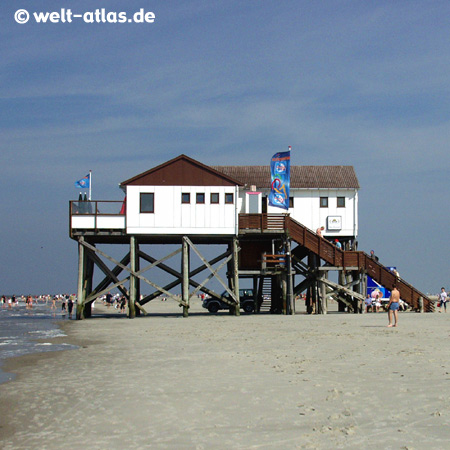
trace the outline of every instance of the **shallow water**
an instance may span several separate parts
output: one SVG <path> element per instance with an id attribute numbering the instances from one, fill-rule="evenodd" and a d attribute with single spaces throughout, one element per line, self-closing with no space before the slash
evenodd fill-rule
<path id="1" fill-rule="evenodd" d="M 68 320 L 67 315 L 61 313 L 60 306 L 55 310 L 50 310 L 51 302 L 47 305 L 43 304 L 34 304 L 32 310 L 27 310 L 24 303 L 21 303 L 10 310 L 0 307 L 0 383 L 4 383 L 13 379 L 15 375 L 4 372 L 1 368 L 7 358 L 25 355 L 26 354 L 61 350 L 68 349 L 77 347 L 67 344 L 52 344 L 52 338 L 66 336 L 58 326 L 58 322 Z"/>

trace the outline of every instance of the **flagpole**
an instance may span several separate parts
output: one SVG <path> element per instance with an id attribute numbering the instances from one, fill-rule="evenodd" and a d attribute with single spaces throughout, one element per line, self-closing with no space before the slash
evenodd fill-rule
<path id="1" fill-rule="evenodd" d="M 92 181 L 92 172 L 90 169 L 89 174 L 89 201 L 91 201 L 91 197 Z"/>

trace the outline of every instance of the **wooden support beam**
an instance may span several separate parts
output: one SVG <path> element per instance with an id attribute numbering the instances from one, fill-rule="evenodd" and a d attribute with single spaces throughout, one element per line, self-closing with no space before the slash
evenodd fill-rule
<path id="1" fill-rule="evenodd" d="M 148 270 L 148 266 L 147 268 L 141 270 L 135 273 L 134 275 L 139 278 L 146 283 L 155 288 L 160 290 L 168 296 L 184 306 L 184 302 L 179 300 L 173 295 L 154 283 L 144 277 L 142 273 Z M 122 268 L 124 270 L 131 273 L 131 269 L 123 265 L 105 253 L 98 249 L 83 241 L 82 245 L 92 249 Z"/>
<path id="2" fill-rule="evenodd" d="M 77 300 L 76 319 L 80 320 L 84 318 L 84 309 L 85 293 L 84 289 L 85 269 L 85 264 L 86 260 L 85 253 L 85 248 L 83 244 L 85 238 L 80 237 L 78 241 L 78 275 L 77 296 Z"/>
<path id="3" fill-rule="evenodd" d="M 320 283 L 321 301 L 321 314 L 327 314 L 328 310 L 328 304 L 327 300 L 326 289 L 327 286 L 323 279 L 327 279 L 328 275 L 328 272 L 324 271 L 320 279 Z"/>
<path id="4" fill-rule="evenodd" d="M 188 317 L 189 301 L 190 296 L 189 293 L 189 269 L 190 263 L 189 256 L 190 258 L 189 249 L 189 245 L 186 237 L 183 237 L 182 244 L 182 299 L 185 304 L 183 308 L 183 317 Z"/>
<path id="5" fill-rule="evenodd" d="M 232 254 L 233 264 L 233 277 L 234 281 L 233 284 L 234 289 L 234 293 L 236 304 L 234 307 L 234 315 L 239 317 L 240 313 L 240 304 L 239 281 L 239 266 L 238 262 L 239 250 L 238 239 L 234 236 L 232 243 L 232 248 L 233 256 Z"/>
<path id="6" fill-rule="evenodd" d="M 117 284 L 113 287 L 117 287 L 122 293 L 124 295 L 128 298 L 129 294 L 128 291 L 123 284 L 123 282 L 118 283 L 119 281 L 115 274 L 114 270 L 119 273 L 123 270 L 117 266 L 111 271 L 106 265 L 98 256 L 93 250 L 87 249 L 88 257 L 93 260 L 93 261 L 106 276 L 105 280 L 107 279 L 112 280 Z M 89 301 L 95 300 L 99 296 L 104 294 L 91 295 L 89 298 Z M 113 288 L 110 287 L 103 290 L 107 292 Z M 129 260 L 128 258 L 124 258 L 125 261 Z M 128 280 L 128 278 L 125 279 Z"/>
<path id="7" fill-rule="evenodd" d="M 307 278 L 305 279 L 300 283 L 296 286 L 294 288 L 294 295 L 297 295 L 303 292 L 308 289 L 311 285 L 311 284 L 315 282 L 315 279 L 311 277 L 312 278 Z"/>
<path id="8" fill-rule="evenodd" d="M 186 235 L 184 238 L 191 248 L 211 272 L 214 272 L 214 269 L 209 263 L 201 254 L 194 244 L 192 242 Z M 239 303 L 239 301 L 237 297 L 236 299 L 235 293 L 231 290 L 229 288 L 219 275 L 217 274 L 215 278 L 224 288 L 228 293 L 233 300 L 237 303 Z"/>
<path id="9" fill-rule="evenodd" d="M 333 282 L 327 279 L 322 279 L 322 282 L 332 287 L 337 291 L 341 291 L 351 296 L 359 299 L 364 300 L 364 296 L 346 287 Z M 349 284 L 351 285 L 354 283 L 352 282 Z"/>
<path id="10" fill-rule="evenodd" d="M 288 312 L 287 293 L 287 277 L 286 272 L 283 272 L 280 276 L 281 291 L 282 301 L 282 313 L 286 316 Z"/>
<path id="11" fill-rule="evenodd" d="M 112 281 L 118 282 L 118 276 L 123 270 L 121 267 L 117 266 L 111 271 L 95 253 L 90 253 L 96 256 L 101 263 L 103 265 L 107 268 L 103 269 L 96 263 L 99 268 L 106 276 L 97 286 L 92 292 L 86 300 L 86 302 L 90 302 L 94 300 L 102 295 L 112 288 L 108 289 L 108 287 Z M 128 265 L 130 260 L 129 259 L 129 253 L 127 253 L 121 261 L 120 261 L 122 265 Z M 128 293 L 125 288 L 126 294 L 124 294 L 128 299 Z"/>
<path id="12" fill-rule="evenodd" d="M 137 299 L 137 285 L 139 280 L 136 276 L 137 269 L 138 249 L 138 245 L 137 240 L 135 236 L 130 236 L 130 292 L 128 304 L 128 317 L 131 319 L 135 318 L 136 314 L 136 306 L 135 306 Z"/>
<path id="13" fill-rule="evenodd" d="M 288 296 L 288 303 L 287 314 L 291 315 L 295 315 L 295 310 L 294 285 L 294 278 L 295 274 L 292 267 L 292 260 L 291 243 L 290 239 L 286 239 L 286 264 L 288 273 L 287 274 L 287 280 L 288 284 L 287 288 Z"/>
<path id="14" fill-rule="evenodd" d="M 232 259 L 232 255 L 229 255 L 209 276 L 204 280 L 200 283 L 194 283 L 197 285 L 193 292 L 192 293 L 193 296 L 196 295 L 198 291 L 202 290 L 208 281 L 214 277 L 216 277 L 219 271 Z M 233 304 L 233 303 L 228 302 L 226 298 L 219 296 L 222 300 L 228 303 Z M 191 284 L 191 279 L 190 282 Z"/>
<path id="15" fill-rule="evenodd" d="M 84 307 L 83 313 L 85 318 L 91 317 L 92 313 L 92 303 L 86 302 L 86 298 L 91 294 L 93 286 L 94 262 L 90 259 L 86 253 L 86 259 L 85 263 L 86 265 L 86 269 L 84 285 L 85 298 Z"/>
<path id="16" fill-rule="evenodd" d="M 182 283 L 182 273 L 171 268 L 160 262 L 157 267 L 177 278 L 178 279 L 174 281 L 165 286 L 164 289 L 168 291 L 173 288 Z M 201 285 L 190 278 L 204 271 L 207 267 L 206 265 L 203 265 L 189 272 L 189 284 L 197 289 Z M 209 261 L 210 266 L 216 263 L 224 258 L 229 257 L 231 253 L 227 251 Z M 140 303 L 144 304 L 154 299 L 160 295 L 163 291 L 157 291 L 145 297 Z M 220 295 L 208 289 L 203 286 L 200 290 L 213 297 L 220 299 Z M 140 251 L 140 257 L 152 263 L 157 262 L 154 258 Z"/>

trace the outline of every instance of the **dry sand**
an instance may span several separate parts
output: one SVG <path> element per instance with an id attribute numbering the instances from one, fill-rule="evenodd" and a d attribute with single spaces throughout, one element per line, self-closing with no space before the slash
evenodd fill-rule
<path id="1" fill-rule="evenodd" d="M 304 449 L 444 449 L 450 447 L 450 401 L 449 314 L 400 313 L 400 327 L 388 329 L 386 313 L 357 315 L 349 314 L 330 314 L 323 316 L 244 315 L 235 317 L 224 314 L 213 316 L 203 312 L 199 302 L 194 302 L 190 318 L 182 318 L 180 309 L 175 303 L 158 301 L 146 306 L 152 315 L 135 319 L 107 317 L 67 322 L 64 327 L 69 336 L 62 341 L 81 345 L 75 350 L 26 356 L 10 360 L 4 369 L 19 374 L 15 380 L 0 386 L 0 449 L 128 449 L 154 448 L 185 449 Z"/>

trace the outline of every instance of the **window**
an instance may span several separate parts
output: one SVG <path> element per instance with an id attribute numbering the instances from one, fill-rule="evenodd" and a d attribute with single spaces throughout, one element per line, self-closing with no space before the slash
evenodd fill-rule
<path id="1" fill-rule="evenodd" d="M 197 193 L 196 196 L 196 203 L 199 204 L 204 204 L 205 202 L 205 194 L 203 193 Z"/>
<path id="2" fill-rule="evenodd" d="M 233 204 L 234 202 L 234 194 L 232 193 L 226 193 L 225 196 L 225 204 Z"/>
<path id="3" fill-rule="evenodd" d="M 182 204 L 190 204 L 190 193 L 182 193 Z"/>
<path id="4" fill-rule="evenodd" d="M 210 202 L 212 204 L 218 204 L 219 202 L 219 193 L 211 193 Z"/>
<path id="5" fill-rule="evenodd" d="M 337 197 L 337 207 L 340 208 L 345 208 L 345 197 Z"/>
<path id="6" fill-rule="evenodd" d="M 289 208 L 294 208 L 294 199 L 293 197 L 289 197 Z"/>
<path id="7" fill-rule="evenodd" d="M 328 206 L 328 197 L 320 197 L 320 207 L 323 208 L 327 208 Z"/>
<path id="8" fill-rule="evenodd" d="M 140 213 L 154 213 L 154 193 L 141 193 L 140 196 Z"/>

